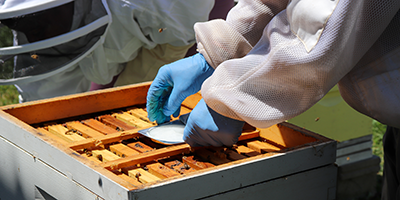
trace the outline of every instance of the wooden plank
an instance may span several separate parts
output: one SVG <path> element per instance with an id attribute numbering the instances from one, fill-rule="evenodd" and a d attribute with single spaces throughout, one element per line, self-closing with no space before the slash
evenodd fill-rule
<path id="1" fill-rule="evenodd" d="M 92 156 L 92 153 L 88 151 L 87 152 L 79 151 L 78 150 L 79 155 L 83 157 L 88 160 L 92 161 L 97 164 L 101 163 L 103 161 L 101 161 L 96 157 Z"/>
<path id="2" fill-rule="evenodd" d="M 182 105 L 190 109 L 193 109 L 201 99 L 202 98 L 200 93 L 196 93 L 186 98 L 182 103 Z"/>
<path id="3" fill-rule="evenodd" d="M 77 121 L 70 121 L 72 122 L 67 122 L 66 124 L 69 129 L 72 129 L 77 131 L 80 132 L 83 137 L 88 138 L 95 138 L 101 136 L 105 135 L 104 134 L 93 129 L 89 127 L 84 125 L 81 123 Z"/>
<path id="4" fill-rule="evenodd" d="M 136 178 L 132 178 L 125 174 L 117 170 L 113 170 L 115 171 L 111 171 L 119 177 L 137 187 L 138 187 L 142 185 L 143 184 L 139 182 Z"/>
<path id="5" fill-rule="evenodd" d="M 99 159 L 100 161 L 105 162 L 106 162 L 119 159 L 120 157 L 105 149 L 101 149 L 103 150 L 92 150 L 91 153 L 92 151 L 92 156 L 93 156 Z"/>
<path id="6" fill-rule="evenodd" d="M 122 121 L 117 119 L 110 115 L 101 115 L 103 116 L 99 116 L 99 120 L 104 123 L 112 127 L 117 129 L 118 130 L 123 131 L 136 129 L 136 127 L 130 125 Z"/>
<path id="7" fill-rule="evenodd" d="M 59 137 L 68 142 L 84 141 L 85 139 L 85 138 L 77 134 L 70 131 L 66 128 L 63 126 L 59 124 L 55 125 L 48 126 L 48 128 L 49 132 L 54 134 Z"/>
<path id="8" fill-rule="evenodd" d="M 151 125 L 156 125 L 156 123 L 150 122 L 150 120 L 148 118 L 148 113 L 142 108 L 131 108 L 133 109 L 128 109 L 128 111 L 127 112 L 133 116 L 147 122 L 153 124 Z"/>
<path id="9" fill-rule="evenodd" d="M 240 154 L 250 157 L 259 155 L 262 154 L 252 149 L 242 145 L 238 145 L 240 146 L 237 146 L 235 150 Z"/>
<path id="10" fill-rule="evenodd" d="M 54 134 L 66 135 L 64 134 L 67 133 L 69 130 L 65 127 L 59 124 L 55 124 L 57 125 L 52 125 L 47 127 L 49 131 L 50 132 Z"/>
<path id="11" fill-rule="evenodd" d="M 136 131 L 138 130 L 132 130 L 128 131 L 118 132 L 112 134 L 106 135 L 96 138 L 90 138 L 85 140 L 77 141 L 72 144 L 68 147 L 74 150 L 87 149 L 98 146 L 112 143 L 122 141 L 120 140 L 125 140 L 141 136 L 142 135 Z"/>
<path id="12" fill-rule="evenodd" d="M 121 143 L 117 143 L 119 144 L 110 145 L 109 147 L 111 152 L 112 152 L 120 157 L 124 157 L 123 158 L 127 156 L 136 155 L 140 153 L 140 152 L 137 151 Z"/>
<path id="13" fill-rule="evenodd" d="M 185 174 L 195 171 L 197 171 L 196 170 L 188 165 L 188 164 L 180 162 L 179 160 L 172 160 L 174 161 L 169 161 L 164 163 L 164 165 L 178 172 L 178 173 Z"/>
<path id="14" fill-rule="evenodd" d="M 128 171 L 128 175 L 133 178 L 135 178 L 142 183 L 149 183 L 157 181 L 161 179 L 154 175 L 148 172 L 141 168 L 136 168 L 138 169 L 133 169 Z"/>
<path id="15" fill-rule="evenodd" d="M 0 111 L 0 125 L 2 132 L 2 136 L 20 148 L 24 149 L 26 155 L 30 152 L 37 156 L 37 158 L 33 159 L 31 155 L 29 160 L 34 160 L 37 162 L 47 163 L 48 168 L 50 164 L 52 169 L 57 169 L 57 173 L 61 172 L 65 174 L 64 178 L 66 178 L 71 181 L 73 175 L 73 180 L 87 188 L 91 188 L 90 191 L 101 196 L 107 196 L 113 199 L 119 199 L 123 195 L 128 199 L 127 189 L 133 188 L 131 184 L 120 178 L 108 170 L 78 154 L 78 153 L 65 146 L 52 141 L 30 125 L 18 120 L 2 111 Z M 104 187 L 99 187 L 97 180 L 98 181 L 101 174 L 102 186 Z M 104 188 L 112 188 L 113 192 L 104 191 Z M 74 170 L 71 175 L 71 170 Z M 0 158 L 4 159 L 4 156 Z M 119 192 L 121 195 L 117 195 Z"/>
<path id="16" fill-rule="evenodd" d="M 128 143 L 127 146 L 131 148 L 136 150 L 137 151 L 141 152 L 141 153 L 150 151 L 154 150 L 153 148 L 139 141 L 138 142 Z"/>
<path id="17" fill-rule="evenodd" d="M 226 158 L 226 156 L 225 154 L 221 154 L 212 152 L 211 151 L 204 148 L 203 148 L 196 150 L 195 153 L 198 156 L 202 159 L 206 161 L 208 161 L 216 165 L 224 164 L 230 162 L 230 160 Z"/>
<path id="18" fill-rule="evenodd" d="M 162 179 L 163 179 L 179 175 L 181 174 L 177 172 L 172 169 L 167 167 L 162 164 L 157 162 L 152 164 L 146 165 L 147 168 L 150 173 Z"/>
<path id="19" fill-rule="evenodd" d="M 171 116 L 171 121 L 176 120 L 177 120 L 181 117 L 180 116 L 191 112 L 192 110 L 186 107 L 182 106 L 181 105 L 180 115 L 177 117 L 175 117 Z"/>
<path id="20" fill-rule="evenodd" d="M 37 128 L 38 131 L 43 134 L 47 136 L 61 144 L 65 146 L 68 145 L 69 141 L 65 140 L 64 138 L 60 137 L 55 134 L 49 132 L 49 131 L 42 127 Z"/>
<path id="21" fill-rule="evenodd" d="M 260 135 L 260 130 L 244 130 L 240 136 L 239 137 L 239 141 L 250 139 L 256 138 L 260 136 L 259 133 Z"/>
<path id="22" fill-rule="evenodd" d="M 139 199 L 157 199 L 160 194 L 168 193 L 170 191 L 180 191 L 178 194 L 170 192 L 168 198 L 171 199 L 206 199 L 212 195 L 221 195 L 227 192 L 238 190 L 237 195 L 241 191 L 260 183 L 267 183 L 270 181 L 279 180 L 280 184 L 272 188 L 280 188 L 273 199 L 294 199 L 292 198 L 280 198 L 279 193 L 282 193 L 282 188 L 285 188 L 286 177 L 292 174 L 300 174 L 315 169 L 319 169 L 329 165 L 334 167 L 333 163 L 335 159 L 336 146 L 333 142 L 318 144 L 304 148 L 299 148 L 292 151 L 269 157 L 262 155 L 235 162 L 235 165 L 226 164 L 210 169 L 203 170 L 193 173 L 196 176 L 185 176 L 184 181 L 167 182 L 172 184 L 162 184 L 162 187 L 157 187 L 157 190 L 147 190 L 134 191 L 134 195 Z M 325 187 L 335 194 L 336 178 L 336 173 L 329 172 L 325 173 L 330 176 L 305 174 L 304 179 L 310 175 L 315 180 L 326 179 L 322 181 L 330 185 Z M 302 192 L 307 194 L 308 190 L 304 190 L 304 188 L 313 188 L 313 184 L 305 184 L 296 180 L 293 182 L 302 185 Z M 258 192 L 266 188 L 260 187 L 255 190 L 254 199 L 264 199 L 257 196 Z M 333 199 L 325 191 L 324 195 L 318 196 L 318 199 Z M 241 194 L 237 199 L 247 199 L 248 193 Z M 292 197 L 289 191 L 284 197 Z M 318 151 L 323 151 L 323 154 L 315 155 Z M 322 188 L 318 188 L 315 192 L 321 192 Z M 311 199 L 303 195 L 301 199 Z M 264 197 L 269 197 L 267 192 L 266 192 Z M 312 193 L 308 195 L 315 197 Z"/>
<path id="23" fill-rule="evenodd" d="M 275 146 L 265 142 L 261 142 L 261 141 L 256 140 L 254 141 L 248 142 L 247 145 L 250 148 L 260 153 L 270 152 L 274 152 L 282 150 L 281 148 Z"/>
<path id="24" fill-rule="evenodd" d="M 276 162 L 265 162 L 267 163 L 257 164 L 259 160 L 253 159 L 252 158 L 251 162 L 245 164 L 244 166 L 244 162 L 239 162 L 242 164 L 239 166 L 233 166 L 227 170 L 224 170 L 227 168 L 216 168 L 217 170 L 222 169 L 221 171 L 229 171 L 224 174 L 224 172 L 222 172 L 222 175 L 224 175 L 224 181 L 228 182 L 232 180 L 227 177 L 230 177 L 229 174 L 238 174 L 246 170 L 243 170 L 246 165 L 247 168 L 247 164 L 255 164 L 252 166 L 250 165 L 250 169 L 253 169 L 260 168 L 260 166 L 264 166 L 268 168 L 267 171 L 272 171 L 275 173 L 270 173 L 276 175 L 275 171 L 279 171 L 281 169 L 277 168 L 273 168 L 276 167 L 272 164 Z M 311 149 L 311 147 L 310 147 L 306 149 L 310 155 L 308 158 L 311 160 L 315 160 L 318 165 L 315 167 L 319 167 L 321 163 L 325 164 L 327 164 L 320 161 L 321 159 L 325 159 L 327 156 L 324 154 L 333 154 L 332 152 L 328 151 L 325 150 L 327 149 L 331 149 L 333 148 L 328 148 L 326 144 L 324 147 L 318 146 L 314 147 L 314 144 Z M 283 165 L 279 165 L 279 167 L 282 167 L 286 165 L 296 165 L 296 167 L 290 168 L 285 168 L 287 173 L 287 171 L 295 173 L 296 170 L 300 170 L 297 166 L 298 163 L 294 163 L 291 161 L 292 163 L 288 162 L 289 164 L 285 163 L 290 160 L 285 160 L 286 154 L 285 156 L 281 156 L 272 158 L 271 160 L 273 159 L 275 160 L 282 157 L 283 161 L 279 163 L 283 163 Z M 206 174 L 207 178 L 212 178 L 212 180 L 219 180 L 218 178 L 219 176 L 220 178 L 220 173 L 218 173 L 218 177 L 217 176 L 212 177 L 213 173 L 207 173 L 209 172 L 208 170 Z M 308 167 L 304 167 L 300 168 L 302 171 L 307 170 L 314 167 L 315 165 L 314 163 L 310 163 Z M 91 179 L 90 178 L 91 182 L 96 182 L 94 183 L 95 187 L 95 191 L 98 186 L 96 181 L 98 177 L 94 178 L 96 179 Z M 291 159 L 292 160 L 298 161 L 299 157 L 303 159 L 304 158 L 297 155 L 298 156 L 292 156 Z M 259 178 L 256 176 L 263 176 L 261 172 L 257 171 L 258 173 L 253 172 L 255 178 Z M 249 179 L 253 178 L 251 175 L 250 177 L 252 178 L 243 178 L 246 179 L 243 184 L 255 184 L 253 183 L 248 183 Z M 57 168 L 57 169 L 61 166 L 56 162 L 51 162 L 51 164 L 55 164 Z M 46 158 L 45 152 L 40 152 L 39 156 L 40 155 L 42 155 Z M 300 151 L 304 151 L 303 147 L 300 149 L 294 149 Z M 319 154 L 321 152 L 325 152 L 321 155 L 315 156 L 315 154 Z M 240 167 L 243 169 L 241 170 L 236 170 L 236 167 Z M 31 150 L 29 145 L 24 145 L 30 150 Z M 130 195 L 134 195 L 135 192 L 131 192 Z M 69 170 L 65 170 L 65 168 L 62 168 L 64 172 Z M 98 176 L 98 173 L 95 172 L 94 174 Z M 204 177 L 202 177 L 198 180 L 204 179 Z M 305 164 L 299 163 L 300 166 Z M 74 177 L 78 177 L 78 176 L 74 174 Z M 61 155 L 65 152 L 61 152 L 60 155 Z M 86 167 L 84 166 L 79 169 L 84 168 Z M 19 137 L 22 139 L 25 137 Z M 82 175 L 80 177 L 83 175 L 78 173 L 78 175 Z M 277 175 L 282 175 L 282 173 L 281 173 Z M 250 174 L 244 174 L 247 176 Z M 260 181 L 260 178 L 256 180 Z M 104 187 L 100 189 L 104 189 L 106 187 Z M 231 188 L 227 188 L 231 190 L 233 189 Z M 228 178 L 229 181 L 225 180 Z M 27 134 L 27 135 L 29 139 L 29 135 Z M 263 177 L 265 179 L 261 179 L 262 180 L 261 181 L 266 179 Z M 258 157 L 261 158 L 265 158 L 263 157 Z M 270 178 L 272 177 L 268 177 L 266 178 Z M 273 177 L 271 178 L 275 178 L 277 177 Z M 238 184 L 236 183 L 236 185 L 240 185 Z M 233 182 L 237 180 L 232 181 Z M 40 145 L 35 145 L 38 146 Z M 196 180 L 198 179 L 193 179 Z M 192 181 L 195 182 L 197 181 Z M 88 182 L 83 182 L 86 183 Z"/>
<path id="25" fill-rule="evenodd" d="M 116 113 L 112 114 L 112 116 L 119 120 L 120 120 L 128 124 L 137 128 L 147 128 L 153 126 L 153 124 L 149 123 L 126 112 L 122 112 L 124 113 Z"/>
<path id="26" fill-rule="evenodd" d="M 214 167 L 215 165 L 211 163 L 207 162 L 199 161 L 199 160 L 194 158 L 194 156 L 183 156 L 182 159 L 183 162 L 192 168 L 196 170 L 205 169 L 210 167 Z"/>
<path id="27" fill-rule="evenodd" d="M 86 119 L 88 120 L 83 120 L 82 123 L 102 133 L 106 135 L 118 132 L 115 128 L 111 128 L 111 127 L 106 125 L 102 123 L 97 120 L 93 119 Z"/>
<path id="28" fill-rule="evenodd" d="M 247 156 L 242 155 L 235 151 L 230 149 L 227 149 L 225 152 L 227 156 L 228 159 L 233 160 L 240 160 L 248 157 L 245 157 Z"/>
<path id="29" fill-rule="evenodd" d="M 105 145 L 111 143 L 129 139 L 142 136 L 138 131 L 137 133 L 138 129 L 134 129 L 132 130 L 125 131 L 121 132 L 118 132 L 111 134 L 99 137 L 95 139 L 90 138 L 83 141 L 75 142 L 68 147 L 72 149 L 74 149 L 72 150 L 86 149 L 97 146 L 101 144 Z M 245 137 L 239 137 L 239 140 L 246 139 Z M 131 145 L 127 144 L 129 146 L 132 148 Z M 255 133 L 251 133 L 249 134 L 253 134 Z M 142 149 L 141 152 L 143 151 Z"/>
<path id="30" fill-rule="evenodd" d="M 183 115 L 191 112 L 193 110 L 186 107 L 182 106 L 181 106 L 180 115 Z"/>
<path id="31" fill-rule="evenodd" d="M 104 163 L 102 165 L 104 168 L 113 170 L 135 165 L 137 164 L 149 162 L 155 160 L 161 159 L 162 158 L 169 157 L 181 154 L 189 153 L 190 151 L 190 146 L 187 144 L 181 144 L 183 145 L 178 145 L 166 147 L 161 149 L 157 149 L 152 151 L 150 151 L 136 155 L 130 156 L 117 160 Z"/>
<path id="32" fill-rule="evenodd" d="M 56 120 L 93 113 L 136 105 L 145 104 L 148 89 L 150 85 L 150 82 L 137 84 L 106 89 L 59 97 L 12 105 L 0 107 L 1 109 L 28 124 L 35 124 L 43 122 Z"/>
<path id="33" fill-rule="evenodd" d="M 161 143 L 156 140 L 151 139 L 151 138 L 146 137 L 142 136 L 144 137 L 140 137 L 140 141 L 150 147 L 154 149 L 155 148 L 162 148 L 166 146 L 165 144 Z"/>
<path id="34" fill-rule="evenodd" d="M 122 169 L 112 170 L 113 171 L 120 171 L 125 174 L 128 175 L 129 175 L 128 171 L 134 169 L 140 168 L 140 164 L 132 166 L 121 168 Z M 137 180 L 137 178 L 135 177 L 133 178 Z M 132 178 L 131 176 L 130 178 Z"/>
<path id="35" fill-rule="evenodd" d="M 281 146 L 290 148 L 310 143 L 318 141 L 318 139 L 312 136 L 310 131 L 309 134 L 303 133 L 295 130 L 283 124 L 289 124 L 287 123 L 280 123 L 282 124 L 277 124 L 270 127 L 266 129 L 259 129 L 260 131 L 260 137 L 262 137 L 270 141 L 272 141 L 276 143 Z"/>

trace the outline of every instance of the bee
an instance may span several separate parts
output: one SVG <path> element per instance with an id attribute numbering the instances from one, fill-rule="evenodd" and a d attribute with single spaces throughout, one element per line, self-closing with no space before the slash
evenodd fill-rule
<path id="1" fill-rule="evenodd" d="M 157 31 L 160 33 L 167 29 L 168 28 L 161 28 Z"/>
<path id="2" fill-rule="evenodd" d="M 318 116 L 315 120 L 316 122 L 319 121 L 320 118 Z"/>
<path id="3" fill-rule="evenodd" d="M 39 56 L 35 53 L 34 52 L 31 56 L 31 58 L 39 61 L 40 62 Z"/>

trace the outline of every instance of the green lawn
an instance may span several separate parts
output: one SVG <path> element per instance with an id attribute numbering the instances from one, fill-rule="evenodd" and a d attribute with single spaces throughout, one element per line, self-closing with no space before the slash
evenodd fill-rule
<path id="1" fill-rule="evenodd" d="M 14 104 L 18 103 L 18 92 L 14 85 L 0 85 L 0 98 L 1 96 L 0 106 L 12 104 Z"/>
<path id="2" fill-rule="evenodd" d="M 384 134 L 386 130 L 386 125 L 384 125 L 374 120 L 373 122 L 372 131 L 373 135 L 372 138 L 373 142 L 372 151 L 373 154 L 378 156 L 381 158 L 380 169 L 380 170 L 377 175 L 376 190 L 377 194 L 369 200 L 380 200 L 382 183 L 383 167 L 383 152 L 382 139 Z"/>
<path id="3" fill-rule="evenodd" d="M 372 129 L 373 135 L 373 145 L 372 150 L 373 154 L 378 156 L 381 157 L 381 169 L 379 173 L 377 174 L 382 175 L 383 169 L 383 152 L 382 139 L 384 134 L 386 130 L 386 125 L 384 125 L 374 120 L 373 123 L 373 131 Z"/>

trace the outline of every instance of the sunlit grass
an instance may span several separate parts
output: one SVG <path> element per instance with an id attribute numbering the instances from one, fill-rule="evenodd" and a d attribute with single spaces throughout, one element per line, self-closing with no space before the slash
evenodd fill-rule
<path id="1" fill-rule="evenodd" d="M 374 120 L 373 123 L 372 129 L 373 134 L 372 138 L 373 142 L 372 150 L 373 154 L 379 156 L 381 159 L 381 169 L 378 174 L 381 175 L 382 175 L 383 169 L 383 144 L 382 142 L 383 136 L 386 130 L 386 125 L 384 125 Z"/>
<path id="2" fill-rule="evenodd" d="M 12 104 L 14 104 L 18 103 L 18 92 L 14 85 L 0 85 L 0 106 Z"/>

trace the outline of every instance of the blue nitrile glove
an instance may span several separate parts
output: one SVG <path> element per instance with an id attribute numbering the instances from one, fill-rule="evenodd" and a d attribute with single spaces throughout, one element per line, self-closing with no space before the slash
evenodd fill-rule
<path id="1" fill-rule="evenodd" d="M 153 81 L 148 91 L 147 98 L 147 107 L 148 117 L 150 121 L 155 121 L 159 124 L 169 121 L 172 114 L 175 117 L 179 116 L 181 103 L 189 96 L 198 92 L 201 88 L 202 83 L 214 72 L 214 70 L 200 53 L 198 53 L 190 57 L 185 58 L 161 67 L 156 77 Z"/>
<path id="2" fill-rule="evenodd" d="M 243 126 L 244 126 L 245 122 L 229 118 L 221 115 L 216 112 L 206 105 L 205 101 L 202 98 L 201 100 L 192 111 L 189 115 L 185 126 L 183 139 L 187 143 L 192 147 L 201 146 L 231 146 L 237 142 L 240 135 L 241 135 Z"/>

